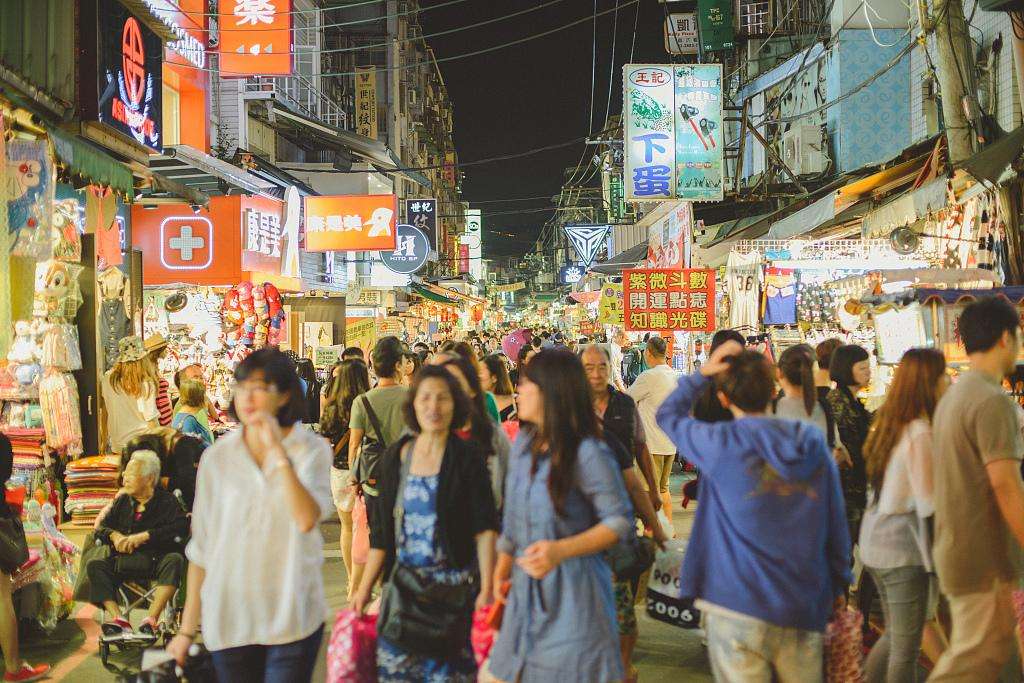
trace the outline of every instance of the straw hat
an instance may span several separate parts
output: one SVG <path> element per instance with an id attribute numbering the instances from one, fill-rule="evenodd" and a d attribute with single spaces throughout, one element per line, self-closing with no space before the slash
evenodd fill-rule
<path id="1" fill-rule="evenodd" d="M 152 353 L 167 347 L 168 342 L 161 333 L 155 333 L 144 340 L 144 347 L 147 353 Z"/>

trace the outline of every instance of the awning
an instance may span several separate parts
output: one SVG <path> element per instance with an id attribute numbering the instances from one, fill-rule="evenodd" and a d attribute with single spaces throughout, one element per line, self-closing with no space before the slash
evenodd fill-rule
<path id="1" fill-rule="evenodd" d="M 454 289 L 427 282 L 422 286 L 436 294 L 452 300 L 458 301 L 472 305 L 483 305 L 487 303 L 485 299 L 466 294 Z"/>
<path id="2" fill-rule="evenodd" d="M 947 303 L 957 303 L 986 297 L 997 296 L 1004 298 L 1016 305 L 1024 304 L 1024 286 L 1015 286 L 989 289 L 918 289 L 916 295 L 919 302 L 924 303 L 933 300 L 937 300 Z"/>
<path id="3" fill-rule="evenodd" d="M 71 173 L 78 175 L 96 185 L 108 186 L 123 195 L 134 197 L 134 178 L 128 167 L 90 144 L 78 138 L 55 129 L 48 129 L 47 133 L 52 141 L 55 153 L 59 162 L 67 167 Z"/>
<path id="4" fill-rule="evenodd" d="M 623 270 L 635 267 L 638 262 L 646 258 L 648 250 L 648 245 L 645 241 L 618 254 L 614 257 L 604 262 L 592 265 L 590 269 L 591 271 L 605 275 L 619 275 Z"/>
<path id="5" fill-rule="evenodd" d="M 705 226 L 703 236 L 695 240 L 698 245 L 711 245 L 727 238 L 731 235 L 740 231 L 772 216 L 773 214 L 767 213 L 751 216 L 743 217 L 732 220 Z"/>
<path id="6" fill-rule="evenodd" d="M 826 55 L 823 43 L 816 43 L 808 48 L 799 52 L 782 64 L 759 76 L 742 87 L 735 96 L 734 101 L 741 103 L 748 98 L 769 88 L 788 78 L 799 70 L 809 66 Z"/>
<path id="7" fill-rule="evenodd" d="M 295 112 L 279 100 L 269 100 L 272 115 L 291 127 L 299 129 L 305 134 L 311 133 L 326 145 L 334 149 L 352 151 L 384 171 L 391 172 L 398 172 L 427 189 L 432 189 L 432 182 L 420 172 L 403 168 L 404 164 L 385 143 L 338 128 Z"/>
<path id="8" fill-rule="evenodd" d="M 1011 164 L 1021 153 L 1024 148 L 1024 126 L 1022 126 L 983 149 L 958 165 L 969 173 L 980 182 L 986 182 L 992 185 L 997 185 L 1003 180 L 1003 176 Z"/>
<path id="9" fill-rule="evenodd" d="M 925 217 L 931 212 L 943 209 L 947 204 L 948 196 L 947 181 L 946 177 L 940 177 L 926 183 L 916 190 L 912 190 L 873 210 L 864 217 L 862 224 L 862 235 L 865 239 L 886 238 L 895 228 L 912 224 Z"/>
<path id="10" fill-rule="evenodd" d="M 861 218 L 867 213 L 871 206 L 871 200 L 862 201 L 836 213 L 836 197 L 831 193 L 808 206 L 774 223 L 767 233 L 767 239 L 788 239 L 808 235 L 815 231 L 851 222 Z"/>
<path id="11" fill-rule="evenodd" d="M 223 195 L 225 188 L 239 190 L 252 194 L 264 194 L 276 186 L 271 183 L 229 163 L 186 145 L 170 145 L 165 147 L 162 154 L 150 156 L 149 163 L 150 169 L 172 180 L 210 195 Z"/>
<path id="12" fill-rule="evenodd" d="M 281 195 L 290 186 L 295 186 L 301 196 L 319 195 L 316 190 L 287 171 L 267 161 L 261 157 L 238 147 L 233 159 L 233 163 L 246 170 L 252 175 L 271 183 L 276 187 L 269 192 L 276 196 Z"/>
<path id="13" fill-rule="evenodd" d="M 425 287 L 413 285 L 412 290 L 413 293 L 422 297 L 427 300 L 446 305 L 455 306 L 459 306 L 458 302 L 436 293 Z"/>

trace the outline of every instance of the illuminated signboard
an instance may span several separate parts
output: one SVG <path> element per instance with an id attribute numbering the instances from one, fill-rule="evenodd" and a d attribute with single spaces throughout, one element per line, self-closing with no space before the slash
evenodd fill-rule
<path id="1" fill-rule="evenodd" d="M 411 225 L 401 224 L 397 226 L 396 248 L 392 251 L 380 251 L 381 259 L 385 266 L 394 272 L 407 275 L 417 272 L 426 264 L 430 251 L 430 244 L 426 234 L 421 230 Z"/>
<path id="2" fill-rule="evenodd" d="M 341 196 L 305 196 L 305 215 L 306 251 L 347 251 L 394 250 L 396 246 L 396 218 L 397 200 L 395 195 L 345 195 Z"/>
<path id="3" fill-rule="evenodd" d="M 220 47 L 219 48 L 221 75 L 228 77 L 270 75 L 290 75 L 292 71 L 291 15 L 292 9 L 291 0 L 219 0 Z"/>
<path id="4" fill-rule="evenodd" d="M 214 242 L 213 223 L 209 218 L 192 215 L 165 218 L 160 225 L 160 260 L 162 265 L 169 270 L 205 270 L 213 263 L 215 246 Z"/>
<path id="5" fill-rule="evenodd" d="M 197 68 L 202 69 L 206 67 L 206 45 L 204 41 L 192 34 L 197 32 L 202 37 L 202 28 L 182 11 L 173 0 L 142 0 L 153 15 L 163 23 L 175 36 L 175 40 L 168 42 L 167 47 L 181 58 Z M 192 24 L 192 33 L 181 25 L 181 20 Z"/>
<path id="6" fill-rule="evenodd" d="M 143 24 L 122 5 L 114 0 L 101 0 L 97 40 L 99 67 L 97 75 L 98 117 L 101 122 L 132 138 L 137 142 L 157 151 L 161 150 L 162 116 L 162 67 L 163 45 L 158 36 Z"/>

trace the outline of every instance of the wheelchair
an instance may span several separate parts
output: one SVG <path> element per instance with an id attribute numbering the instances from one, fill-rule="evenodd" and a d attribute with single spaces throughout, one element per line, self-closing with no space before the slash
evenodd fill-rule
<path id="1" fill-rule="evenodd" d="M 160 644 L 166 645 L 177 633 L 180 627 L 183 610 L 185 590 L 184 588 L 185 576 L 163 610 L 158 621 L 159 628 L 153 635 L 132 631 L 127 633 L 121 630 L 102 630 L 99 639 L 99 652 L 102 663 L 106 666 L 112 649 L 123 651 L 151 648 Z M 141 577 L 128 577 L 117 589 L 117 602 L 123 614 L 130 615 L 134 610 L 148 609 L 158 587 L 154 580 Z"/>

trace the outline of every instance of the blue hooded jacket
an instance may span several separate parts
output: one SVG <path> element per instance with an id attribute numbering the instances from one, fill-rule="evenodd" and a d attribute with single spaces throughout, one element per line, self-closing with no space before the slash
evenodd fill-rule
<path id="1" fill-rule="evenodd" d="M 844 593 L 852 578 L 850 570 L 851 546 L 838 470 L 820 428 L 807 423 L 770 417 L 744 417 L 730 422 L 704 423 L 690 416 L 695 401 L 710 380 L 699 374 L 682 378 L 676 390 L 665 400 L 657 412 L 657 423 L 684 456 L 701 470 L 700 496 L 692 532 L 683 563 L 680 598 L 697 598 L 778 626 L 823 632 L 830 616 L 834 599 Z"/>

